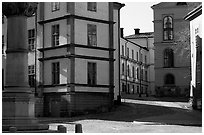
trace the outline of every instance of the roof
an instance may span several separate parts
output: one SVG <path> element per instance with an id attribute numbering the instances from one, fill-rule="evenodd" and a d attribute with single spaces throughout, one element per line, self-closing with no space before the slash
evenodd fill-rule
<path id="1" fill-rule="evenodd" d="M 190 20 L 190 21 L 197 17 L 198 16 L 202 14 L 202 4 L 200 5 L 187 14 L 184 18 L 186 20 Z"/>
<path id="2" fill-rule="evenodd" d="M 154 33 L 152 32 L 144 32 L 146 33 L 141 33 L 127 36 L 125 38 L 129 39 L 136 38 L 153 38 L 154 37 Z"/>
<path id="3" fill-rule="evenodd" d="M 126 41 L 131 43 L 143 49 L 148 51 L 148 48 L 146 47 L 144 47 L 140 45 L 129 40 L 127 38 L 122 37 L 120 38 L 126 40 Z"/>

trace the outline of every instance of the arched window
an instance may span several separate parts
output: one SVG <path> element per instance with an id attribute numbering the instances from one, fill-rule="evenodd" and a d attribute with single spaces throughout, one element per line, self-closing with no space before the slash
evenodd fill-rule
<path id="1" fill-rule="evenodd" d="M 173 50 L 168 48 L 169 49 L 165 49 L 164 52 L 164 67 L 173 67 L 174 65 L 174 54 Z"/>
<path id="2" fill-rule="evenodd" d="M 163 32 L 164 40 L 173 40 L 173 18 L 170 16 L 166 16 L 165 18 L 164 16 L 163 23 Z"/>
<path id="3" fill-rule="evenodd" d="M 165 77 L 165 84 L 167 85 L 171 85 L 175 84 L 175 79 L 173 75 L 171 74 L 167 74 Z"/>

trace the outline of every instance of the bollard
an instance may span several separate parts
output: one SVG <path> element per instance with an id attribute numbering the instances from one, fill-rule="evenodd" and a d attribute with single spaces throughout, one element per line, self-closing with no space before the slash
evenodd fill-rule
<path id="1" fill-rule="evenodd" d="M 15 127 L 10 127 L 9 130 L 9 132 L 13 133 L 17 132 L 17 128 Z"/>
<path id="2" fill-rule="evenodd" d="M 76 124 L 75 127 L 75 133 L 82 133 L 82 125 L 80 124 Z"/>
<path id="3" fill-rule="evenodd" d="M 62 125 L 58 125 L 57 129 L 59 133 L 67 133 L 67 128 L 66 127 Z"/>

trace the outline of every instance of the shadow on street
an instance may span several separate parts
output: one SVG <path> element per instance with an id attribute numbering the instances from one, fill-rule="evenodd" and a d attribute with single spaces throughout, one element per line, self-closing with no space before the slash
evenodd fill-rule
<path id="1" fill-rule="evenodd" d="M 153 122 L 158 124 L 169 125 L 173 124 L 174 125 L 180 125 L 187 126 L 191 124 L 191 126 L 196 126 L 200 127 L 202 122 L 202 112 L 186 109 L 171 107 L 144 104 L 133 102 L 135 103 L 126 102 L 122 102 L 121 105 L 115 105 L 113 109 L 110 112 L 90 114 L 66 118 L 53 119 L 48 121 L 45 120 L 40 122 L 44 123 L 48 123 L 50 122 L 72 124 L 78 121 L 85 120 L 104 120 L 109 121 L 128 122 L 132 122 L 136 121 L 143 122 Z M 195 124 L 188 122 L 195 122 L 200 124 Z"/>

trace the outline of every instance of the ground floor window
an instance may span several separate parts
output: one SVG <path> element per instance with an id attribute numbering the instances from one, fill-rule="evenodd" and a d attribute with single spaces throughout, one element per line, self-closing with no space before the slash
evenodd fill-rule
<path id="1" fill-rule="evenodd" d="M 30 87 L 34 87 L 35 85 L 35 66 L 33 65 L 29 65 L 28 68 L 28 80 Z"/>

